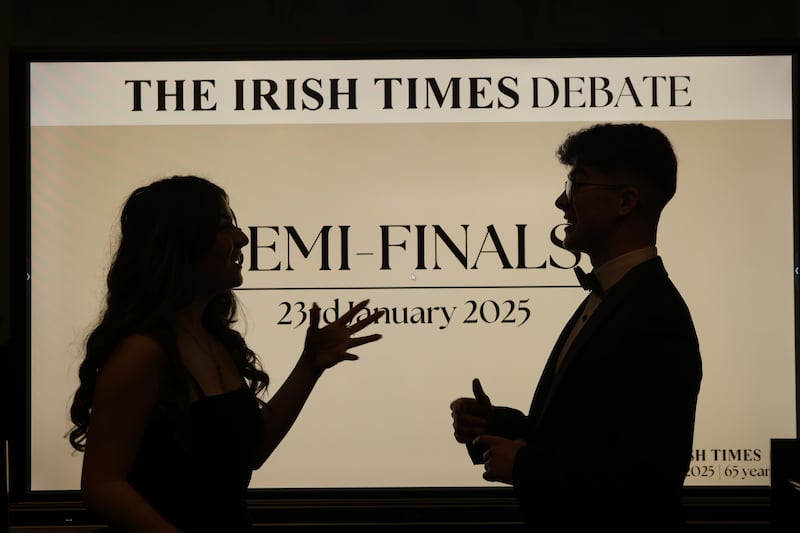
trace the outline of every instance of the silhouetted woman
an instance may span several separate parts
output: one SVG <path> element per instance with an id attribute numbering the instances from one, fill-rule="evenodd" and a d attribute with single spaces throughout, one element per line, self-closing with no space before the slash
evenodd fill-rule
<path id="1" fill-rule="evenodd" d="M 381 335 L 351 336 L 382 316 L 365 310 L 366 300 L 329 325 L 319 329 L 319 306 L 313 304 L 303 350 L 291 374 L 267 403 L 258 398 L 270 382 L 256 356 L 236 329 L 237 309 L 233 288 L 242 284 L 242 249 L 249 241 L 237 225 L 224 190 L 207 180 L 196 176 L 172 176 L 134 190 L 122 208 L 119 244 L 107 277 L 106 305 L 98 324 L 87 338 L 85 356 L 79 371 L 80 382 L 71 407 L 73 427 L 68 436 L 73 448 L 84 453 L 80 492 L 87 506 L 122 531 L 199 531 L 231 532 L 252 530 L 246 497 L 252 471 L 260 467 L 288 432 L 323 371 L 344 360 L 358 359 L 349 349 L 378 340 Z M 356 314 L 363 318 L 349 326 Z"/>

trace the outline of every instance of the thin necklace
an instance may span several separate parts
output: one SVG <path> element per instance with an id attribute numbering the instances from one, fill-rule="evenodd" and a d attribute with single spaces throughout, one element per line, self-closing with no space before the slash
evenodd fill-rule
<path id="1" fill-rule="evenodd" d="M 222 369 L 216 356 L 217 351 L 211 344 L 203 344 L 193 331 L 183 326 L 179 326 L 188 333 L 199 350 L 206 354 L 206 355 L 213 363 L 215 367 L 220 387 L 223 392 L 224 390 L 224 383 Z"/>

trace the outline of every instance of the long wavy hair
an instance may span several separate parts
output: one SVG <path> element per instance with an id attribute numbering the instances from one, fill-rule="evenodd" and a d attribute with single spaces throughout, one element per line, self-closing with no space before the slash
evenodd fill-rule
<path id="1" fill-rule="evenodd" d="M 84 358 L 79 369 L 79 385 L 74 395 L 70 411 L 73 426 L 68 434 L 70 445 L 79 452 L 85 450 L 93 398 L 98 375 L 117 345 L 130 334 L 144 334 L 155 338 L 162 346 L 168 358 L 167 383 L 160 396 L 157 414 L 179 417 L 186 409 L 189 399 L 189 376 L 178 354 L 175 322 L 178 312 L 192 301 L 196 287 L 198 263 L 213 245 L 227 193 L 215 184 L 198 176 L 171 176 L 133 190 L 122 208 L 118 245 L 108 272 L 105 306 L 98 323 L 86 338 Z M 237 300 L 231 289 L 214 296 L 204 311 L 203 322 L 208 331 L 227 348 L 250 389 L 256 394 L 266 389 L 270 378 L 261 369 L 257 356 L 247 345 L 243 337 L 233 326 L 237 320 Z"/>

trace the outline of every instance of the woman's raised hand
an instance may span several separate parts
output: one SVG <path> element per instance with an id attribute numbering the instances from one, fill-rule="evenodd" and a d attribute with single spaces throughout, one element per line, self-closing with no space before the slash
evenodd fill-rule
<path id="1" fill-rule="evenodd" d="M 382 339 L 382 334 L 372 334 L 358 337 L 352 336 L 380 318 L 384 313 L 383 309 L 372 312 L 367 311 L 364 317 L 349 325 L 349 322 L 366 307 L 370 300 L 363 300 L 342 315 L 338 319 L 323 327 L 319 328 L 320 309 L 316 302 L 312 305 L 309 315 L 309 326 L 306 333 L 303 355 L 320 372 L 335 365 L 344 360 L 357 360 L 358 356 L 348 351 L 353 348 Z"/>

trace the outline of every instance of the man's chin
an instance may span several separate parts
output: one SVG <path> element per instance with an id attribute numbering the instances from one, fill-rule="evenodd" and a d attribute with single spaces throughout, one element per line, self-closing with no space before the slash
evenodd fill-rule
<path id="1" fill-rule="evenodd" d="M 579 240 L 566 238 L 563 241 L 563 248 L 568 251 L 577 254 L 583 253 L 587 253 L 588 248 L 586 246 L 581 244 Z"/>
<path id="2" fill-rule="evenodd" d="M 581 252 L 580 248 L 579 243 L 576 239 L 573 238 L 568 235 L 567 234 L 563 240 L 564 248 L 569 251 L 576 252 Z"/>

